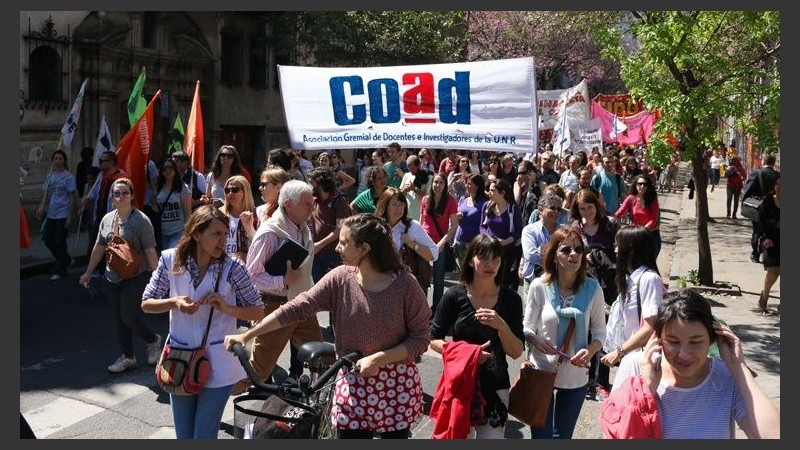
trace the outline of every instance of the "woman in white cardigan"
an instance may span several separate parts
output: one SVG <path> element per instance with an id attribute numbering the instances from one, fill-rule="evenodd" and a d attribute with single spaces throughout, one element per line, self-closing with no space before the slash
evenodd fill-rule
<path id="1" fill-rule="evenodd" d="M 586 251 L 580 232 L 570 227 L 562 227 L 554 232 L 546 248 L 542 261 L 543 275 L 533 280 L 528 293 L 523 320 L 524 331 L 528 348 L 528 360 L 535 367 L 542 370 L 557 371 L 554 394 L 544 427 L 531 427 L 531 436 L 535 439 L 559 438 L 570 439 L 582 407 L 588 387 L 588 368 L 594 354 L 602 348 L 606 333 L 604 309 L 605 303 L 601 287 L 595 279 L 587 277 Z M 572 339 L 566 348 L 566 355 L 562 363 L 558 365 L 559 352 L 566 337 L 566 331 L 572 317 L 576 320 Z"/>

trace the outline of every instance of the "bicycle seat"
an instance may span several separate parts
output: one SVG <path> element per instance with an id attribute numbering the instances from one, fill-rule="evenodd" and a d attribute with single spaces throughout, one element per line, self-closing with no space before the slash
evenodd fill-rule
<path id="1" fill-rule="evenodd" d="M 318 361 L 328 366 L 332 365 L 337 359 L 334 345 L 328 342 L 309 342 L 302 345 L 298 350 L 298 358 L 302 361 L 308 363 Z"/>

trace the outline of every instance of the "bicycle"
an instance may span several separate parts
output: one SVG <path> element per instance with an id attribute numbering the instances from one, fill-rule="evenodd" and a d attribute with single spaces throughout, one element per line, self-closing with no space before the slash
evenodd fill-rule
<path id="1" fill-rule="evenodd" d="M 234 343 L 231 349 L 239 360 L 254 386 L 247 394 L 234 398 L 234 438 L 242 439 L 255 437 L 274 438 L 285 438 L 336 439 L 338 435 L 336 424 L 331 422 L 330 412 L 333 405 L 333 393 L 336 382 L 336 376 L 342 368 L 352 369 L 361 355 L 359 351 L 337 358 L 333 344 L 326 342 L 309 342 L 298 348 L 298 356 L 308 373 L 302 374 L 296 381 L 288 378 L 281 384 L 271 384 L 261 380 L 249 362 L 249 357 L 244 347 L 238 343 Z M 275 396 L 279 401 L 269 400 L 272 403 L 278 403 L 290 412 L 279 416 L 265 410 L 269 398 Z M 256 427 L 259 423 L 263 426 L 265 420 L 278 425 L 281 432 L 259 433 Z"/>

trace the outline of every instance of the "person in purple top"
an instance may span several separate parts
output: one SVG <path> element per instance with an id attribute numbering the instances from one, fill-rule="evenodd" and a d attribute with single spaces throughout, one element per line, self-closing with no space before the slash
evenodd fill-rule
<path id="1" fill-rule="evenodd" d="M 464 255 L 467 247 L 471 240 L 480 233 L 481 216 L 483 208 L 488 199 L 485 188 L 485 178 L 480 174 L 475 173 L 468 176 L 465 181 L 466 185 L 467 195 L 463 196 L 458 200 L 457 212 L 458 224 L 454 237 L 455 242 L 453 247 L 456 255 L 456 260 L 459 266 L 459 270 L 462 268 Z"/>
<path id="2" fill-rule="evenodd" d="M 490 181 L 489 188 L 489 200 L 482 209 L 480 232 L 499 238 L 504 249 L 501 285 L 516 291 L 519 284 L 518 268 L 521 255 L 520 241 L 523 227 L 521 209 L 515 205 L 513 189 L 510 183 L 503 179 Z"/>

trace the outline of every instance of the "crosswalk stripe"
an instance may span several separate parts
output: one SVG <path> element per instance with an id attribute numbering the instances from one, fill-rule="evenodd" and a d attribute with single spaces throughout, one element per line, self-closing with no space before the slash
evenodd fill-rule
<path id="1" fill-rule="evenodd" d="M 39 408 L 28 411 L 24 413 L 25 417 L 37 438 L 44 438 L 96 414 L 103 412 L 105 408 L 80 401 L 64 397 L 60 397 Z"/>

